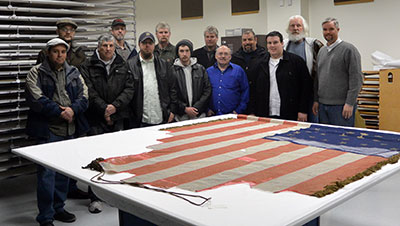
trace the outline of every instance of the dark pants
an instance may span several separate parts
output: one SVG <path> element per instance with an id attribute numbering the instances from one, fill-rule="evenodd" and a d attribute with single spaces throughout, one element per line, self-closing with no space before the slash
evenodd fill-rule
<path id="1" fill-rule="evenodd" d="M 68 190 L 69 182 L 69 178 L 50 169 L 44 167 L 38 164 L 37 169 L 37 202 L 39 213 L 36 219 L 39 223 L 53 221 L 53 217 L 55 213 L 63 212 Z M 58 136 L 50 132 L 48 139 L 39 141 L 38 144 L 48 143 L 70 139 L 72 138 L 72 136 L 62 137 L 63 136 Z"/>

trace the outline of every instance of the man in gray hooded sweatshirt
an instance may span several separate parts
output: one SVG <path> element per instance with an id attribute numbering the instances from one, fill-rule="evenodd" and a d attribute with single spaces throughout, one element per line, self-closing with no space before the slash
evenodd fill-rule
<path id="1" fill-rule="evenodd" d="M 176 79 L 178 99 L 177 106 L 176 105 L 177 113 L 174 120 L 179 121 L 197 118 L 206 116 L 207 109 L 212 90 L 208 77 L 207 72 L 203 66 L 197 63 L 197 59 L 191 56 L 193 52 L 193 45 L 191 41 L 184 39 L 177 43 L 176 48 L 176 53 L 177 57 L 171 69 Z"/>

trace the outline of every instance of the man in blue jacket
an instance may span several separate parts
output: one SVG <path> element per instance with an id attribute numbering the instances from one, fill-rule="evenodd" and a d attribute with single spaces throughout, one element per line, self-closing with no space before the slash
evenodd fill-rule
<path id="1" fill-rule="evenodd" d="M 81 75 L 77 68 L 69 65 L 66 61 L 67 53 L 70 47 L 65 41 L 59 38 L 55 38 L 47 42 L 46 48 L 47 56 L 43 62 L 33 67 L 28 74 L 26 81 L 26 97 L 28 106 L 30 107 L 26 129 L 27 134 L 31 137 L 36 139 L 38 144 L 60 141 L 74 138 L 83 135 L 88 131 L 89 127 L 83 113 L 88 108 L 88 95 L 87 88 Z M 51 226 L 54 219 L 64 222 L 74 222 L 76 217 L 64 209 L 65 201 L 67 197 L 69 178 L 45 167 L 38 165 L 37 172 L 37 198 L 39 213 L 36 219 L 42 226 Z"/>

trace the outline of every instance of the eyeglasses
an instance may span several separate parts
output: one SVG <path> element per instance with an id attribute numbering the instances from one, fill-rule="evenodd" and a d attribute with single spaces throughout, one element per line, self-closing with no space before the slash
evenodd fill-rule
<path id="1" fill-rule="evenodd" d="M 75 29 L 74 28 L 68 29 L 64 27 L 64 28 L 59 29 L 64 32 L 72 32 L 70 33 L 75 32 Z"/>

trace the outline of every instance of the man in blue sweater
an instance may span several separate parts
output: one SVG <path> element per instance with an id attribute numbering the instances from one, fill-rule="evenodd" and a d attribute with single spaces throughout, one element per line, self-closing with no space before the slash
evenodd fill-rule
<path id="1" fill-rule="evenodd" d="M 313 113 L 318 114 L 320 123 L 344 126 L 354 126 L 354 115 L 356 108 L 357 97 L 362 85 L 361 59 L 360 54 L 356 48 L 351 44 L 340 39 L 338 35 L 340 29 L 338 21 L 334 18 L 328 18 L 322 23 L 323 35 L 327 42 L 326 46 L 322 47 L 317 56 L 317 77 L 315 81 Z"/>

